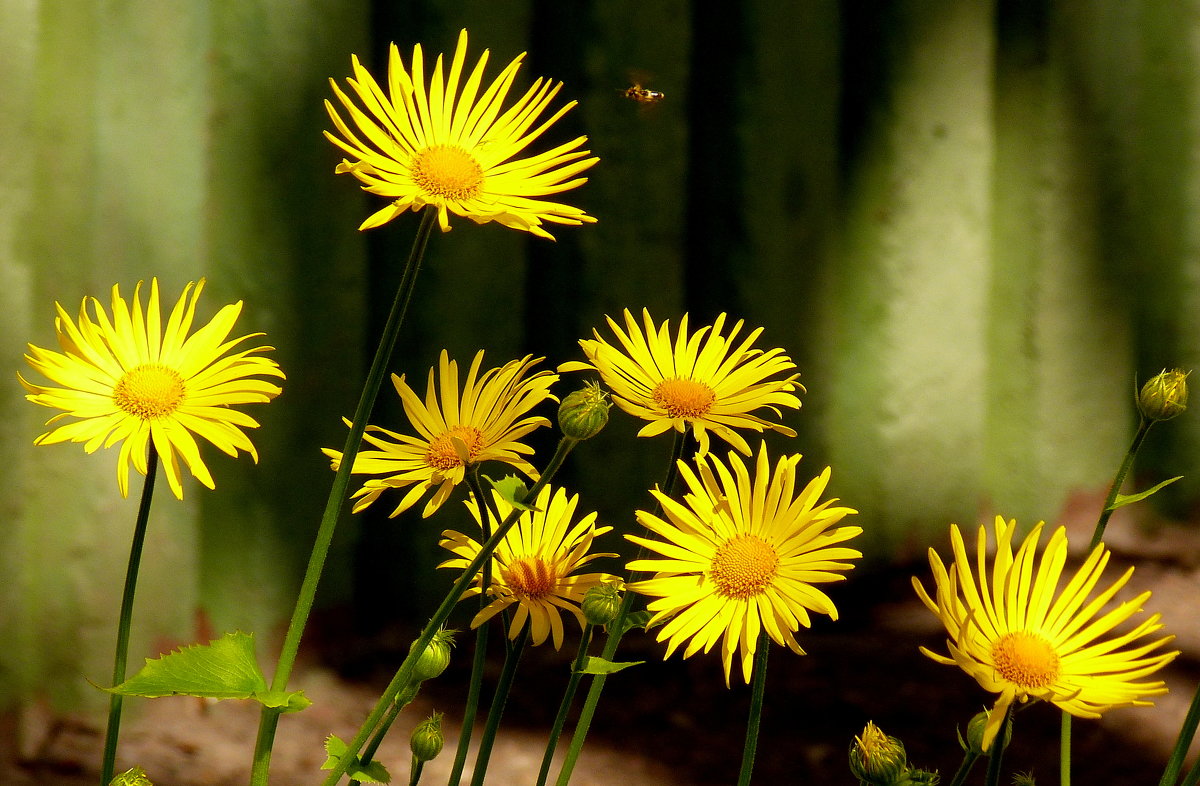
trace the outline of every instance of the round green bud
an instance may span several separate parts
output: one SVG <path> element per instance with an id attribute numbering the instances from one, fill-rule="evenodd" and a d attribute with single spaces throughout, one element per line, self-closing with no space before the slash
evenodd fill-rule
<path id="1" fill-rule="evenodd" d="M 592 625 L 607 625 L 618 615 L 622 601 L 621 594 L 616 584 L 609 582 L 591 587 L 586 593 L 581 603 L 581 609 L 587 622 Z"/>
<path id="2" fill-rule="evenodd" d="M 415 759 L 421 762 L 429 761 L 437 757 L 441 752 L 444 742 L 441 726 L 442 713 L 435 712 L 428 718 L 424 720 L 415 727 L 410 737 L 410 749 Z"/>
<path id="3" fill-rule="evenodd" d="M 873 786 L 895 786 L 907 782 L 907 762 L 905 748 L 901 741 L 884 733 L 872 722 L 868 722 L 861 736 L 857 737 L 849 752 L 849 766 L 852 774 L 863 783 Z"/>
<path id="4" fill-rule="evenodd" d="M 607 400 L 607 394 L 602 391 L 597 383 L 587 382 L 585 387 L 566 396 L 559 405 L 558 416 L 559 426 L 564 435 L 578 441 L 589 439 L 601 431 L 608 422 L 610 404 Z"/>
<path id="5" fill-rule="evenodd" d="M 968 723 L 965 741 L 960 733 L 960 744 L 964 750 L 977 756 L 984 755 L 983 744 L 983 739 L 990 713 L 987 709 L 977 713 Z M 995 746 L 997 740 L 1001 740 L 1002 750 L 1008 746 L 1012 735 L 1012 723 L 1010 717 L 1003 729 L 998 732 L 991 745 Z"/>
<path id="6" fill-rule="evenodd" d="M 438 676 L 447 668 L 450 660 L 450 651 L 453 644 L 454 631 L 439 630 L 434 636 L 418 658 L 413 670 L 411 679 L 415 683 L 423 682 Z"/>
<path id="7" fill-rule="evenodd" d="M 1188 390 L 1186 380 L 1190 372 L 1184 372 L 1178 369 L 1165 370 L 1149 380 L 1142 387 L 1137 400 L 1138 409 L 1145 418 L 1156 421 L 1170 419 L 1185 411 L 1188 398 Z"/>

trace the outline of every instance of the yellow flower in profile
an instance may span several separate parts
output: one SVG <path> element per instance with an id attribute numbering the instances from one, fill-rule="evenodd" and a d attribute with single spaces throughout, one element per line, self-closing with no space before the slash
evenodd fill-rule
<path id="1" fill-rule="evenodd" d="M 586 622 L 580 606 L 588 589 L 620 580 L 607 573 L 574 573 L 590 562 L 601 557 L 617 557 L 615 553 L 590 553 L 594 538 L 611 530 L 609 526 L 595 527 L 596 513 L 589 513 L 572 526 L 579 495 L 568 497 L 562 488 L 553 491 L 549 484 L 541 489 L 531 511 L 524 511 L 492 554 L 492 581 L 487 593 L 493 600 L 476 615 L 470 626 L 476 627 L 515 604 L 517 608 L 509 624 L 508 637 L 515 640 L 528 621 L 532 643 L 537 646 L 550 637 L 556 650 L 561 647 L 564 636 L 561 610 L 574 615 L 583 629 Z M 458 532 L 446 530 L 440 545 L 456 555 L 437 567 L 465 569 L 480 552 L 480 543 Z M 492 492 L 501 521 L 512 512 L 513 506 L 498 493 Z M 481 593 L 482 572 L 476 577 L 475 585 L 462 594 L 464 599 Z M 477 522 L 481 521 L 478 505 L 473 498 L 466 503 Z M 499 523 L 493 520 L 492 529 Z"/>
<path id="2" fill-rule="evenodd" d="M 540 78 L 507 111 L 501 109 L 525 54 L 518 55 L 480 95 L 487 49 L 463 83 L 468 33 L 462 30 L 447 75 L 440 54 L 427 85 L 422 48 L 415 45 L 410 68 L 406 68 L 394 43 L 390 48 L 386 94 L 356 56 L 352 57 L 353 77 L 346 80 L 354 98 L 331 81 L 332 89 L 362 136 L 351 129 L 328 99 L 324 104 L 340 136 L 327 131 L 325 136 L 350 157 L 336 167 L 336 173 L 349 173 L 362 182 L 366 191 L 393 201 L 363 222 L 359 229 L 376 228 L 408 210 L 436 207 L 443 232 L 449 229 L 449 212 L 482 224 L 491 221 L 553 240 L 542 222 L 570 225 L 596 222 L 581 209 L 537 198 L 570 190 L 587 181 L 578 175 L 599 161 L 580 148 L 588 139 L 584 135 L 535 155 L 518 156 L 577 103 L 569 102 L 547 119 L 537 122 L 563 84 Z"/>
<path id="3" fill-rule="evenodd" d="M 736 428 L 761 432 L 768 429 L 795 437 L 793 430 L 753 413 L 765 408 L 779 417 L 779 407 L 800 408 L 800 401 L 793 391 L 804 391 L 797 374 L 775 379 L 769 377 L 797 368 L 781 348 L 763 351 L 752 346 L 763 330 L 759 327 L 737 342 L 744 321 L 737 321 L 728 335 L 723 335 L 726 314 L 719 315 L 714 324 L 689 335 L 687 314 L 682 317 L 677 335 L 673 340 L 666 320 L 657 329 L 648 311 L 643 309 L 643 330 L 628 309 L 624 310 L 625 331 L 610 317 L 606 318 L 620 346 L 608 342 L 595 330 L 595 339 L 579 340 L 588 362 L 572 361 L 561 364 L 558 371 L 596 370 L 612 392 L 612 399 L 623 411 L 649 422 L 637 435 L 654 436 L 673 428 L 683 434 L 690 426 L 698 441 L 700 454 L 708 453 L 710 430 L 747 456 L 752 451 Z"/>
<path id="4" fill-rule="evenodd" d="M 1038 559 L 1037 550 L 1044 523 L 1033 528 L 1014 554 L 1012 544 L 1017 522 L 995 517 L 995 555 L 989 561 L 987 528 L 980 526 L 973 561 L 956 524 L 950 528 L 954 560 L 948 570 L 934 550 L 928 551 L 936 592 L 932 598 L 914 576 L 913 584 L 919 597 L 947 628 L 949 657 L 921 648 L 924 654 L 941 663 L 958 666 L 986 690 L 999 695 L 986 724 L 982 748 L 987 751 L 1014 701 L 1044 700 L 1077 717 L 1096 718 L 1113 707 L 1152 705 L 1144 698 L 1167 693 L 1163 681 L 1139 681 L 1173 660 L 1179 652 L 1157 652 L 1172 636 L 1140 642 L 1162 628 L 1158 613 L 1119 633 L 1113 631 L 1139 612 L 1151 593 L 1147 591 L 1103 611 L 1132 575 L 1132 568 L 1092 598 L 1110 556 L 1104 544 L 1098 545 L 1066 584 L 1060 587 L 1068 551 L 1065 527 L 1056 529 Z"/>
<path id="5" fill-rule="evenodd" d="M 549 389 L 559 376 L 545 370 L 526 377 L 528 371 L 543 359 L 529 356 L 479 374 L 484 356 L 482 349 L 475 355 L 460 393 L 458 365 L 442 350 L 437 368 L 430 369 L 424 402 L 405 381 L 405 377 L 392 374 L 392 381 L 416 436 L 404 435 L 376 426 L 368 426 L 363 440 L 375 448 L 360 451 L 356 456 L 352 473 L 385 476 L 370 479 L 352 496 L 358 500 L 352 510 L 357 513 L 369 506 L 386 490 L 412 487 L 389 516 L 395 517 L 418 502 L 431 490 L 435 491 L 423 510 L 422 517 L 431 516 L 446 500 L 457 484 L 463 482 L 467 468 L 488 460 L 505 462 L 535 481 L 540 475 L 524 457 L 534 451 L 519 440 L 539 427 L 551 425 L 546 417 L 527 414 L 545 400 L 557 401 Z M 337 470 L 342 452 L 324 449 Z"/>
<path id="6" fill-rule="evenodd" d="M 96 298 L 84 298 L 76 321 L 57 303 L 56 333 L 62 353 L 30 345 L 26 360 L 35 369 L 62 387 L 43 387 L 18 376 L 32 402 L 64 411 L 47 421 L 47 426 L 67 417 L 78 418 L 36 438 L 35 445 L 83 441 L 87 453 L 122 442 L 116 469 L 121 496 L 127 496 L 129 466 L 146 475 L 149 444 L 153 444 L 162 462 L 169 485 L 177 498 L 183 497 L 179 460 L 209 489 L 215 486 L 192 434 L 199 435 L 232 457 L 245 450 L 257 462 L 256 449 L 241 429 L 258 427 L 258 422 L 231 406 L 271 401 L 282 388 L 257 376 L 285 377 L 275 362 L 255 354 L 273 349 L 264 345 L 229 353 L 236 346 L 260 333 L 227 339 L 242 309 L 242 302 L 224 306 L 210 322 L 189 335 L 204 280 L 185 286 L 164 327 L 161 323 L 158 283 L 153 279 L 145 311 L 141 301 L 141 282 L 135 288 L 132 305 L 121 297 L 117 285 L 112 288 L 111 318 Z"/>
<path id="7" fill-rule="evenodd" d="M 853 509 L 832 506 L 836 500 L 819 501 L 831 476 L 828 468 L 796 494 L 796 469 L 801 455 L 782 456 L 772 471 L 765 445 L 758 452 L 753 479 L 740 456 L 730 451 L 728 467 L 712 454 L 697 459 L 697 473 L 681 460 L 678 465 L 687 487 L 682 503 L 654 490 L 667 519 L 639 510 L 636 519 L 664 541 L 629 535 L 625 537 L 662 556 L 631 561 L 629 571 L 655 571 L 655 577 L 630 584 L 630 589 L 655 598 L 646 608 L 654 614 L 650 625 L 666 619 L 656 638 L 668 642 L 666 658 L 687 640 L 683 658 L 711 649 L 722 637 L 721 653 L 728 686 L 735 654 L 739 656 L 743 679 L 749 683 L 761 629 L 775 642 L 803 655 L 794 635 L 801 625 L 810 627 L 809 610 L 837 619 L 837 610 L 831 599 L 814 584 L 843 580 L 843 572 L 853 567 L 847 560 L 862 557 L 859 551 L 838 545 L 862 533 L 860 526 L 835 526 Z"/>

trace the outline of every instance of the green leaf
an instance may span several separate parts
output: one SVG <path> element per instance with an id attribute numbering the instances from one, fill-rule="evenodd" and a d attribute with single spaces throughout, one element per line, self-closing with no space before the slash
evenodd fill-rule
<path id="1" fill-rule="evenodd" d="M 1118 494 L 1115 500 L 1107 509 L 1111 511 L 1123 506 L 1140 501 L 1150 496 L 1170 484 L 1183 478 L 1183 476 L 1176 476 L 1160 483 L 1147 490 L 1136 494 L 1128 495 L 1124 495 Z"/>
<path id="2" fill-rule="evenodd" d="M 382 763 L 373 760 L 364 767 L 357 756 L 351 756 L 344 773 L 351 779 L 366 783 L 386 784 L 390 782 L 390 775 Z M 329 758 L 321 765 L 321 769 L 332 769 L 348 756 L 348 745 L 336 735 L 331 734 L 325 741 L 325 748 Z"/>
<path id="3" fill-rule="evenodd" d="M 153 786 L 153 784 L 147 776 L 141 767 L 136 766 L 123 773 L 117 775 L 110 781 L 109 786 Z"/>
<path id="4" fill-rule="evenodd" d="M 525 502 L 529 495 L 529 488 L 516 476 L 510 475 L 499 481 L 486 478 L 495 490 L 501 495 L 504 500 L 514 507 L 526 511 L 535 511 L 536 507 Z"/>
<path id="5" fill-rule="evenodd" d="M 186 646 L 156 659 L 146 659 L 146 664 L 135 676 L 107 691 L 118 694 L 151 698 L 180 695 L 219 699 L 252 699 L 272 708 L 280 708 L 285 712 L 300 711 L 312 703 L 299 691 L 290 692 L 269 690 L 264 676 L 256 661 L 253 634 L 234 632 L 207 644 Z"/>
<path id="6" fill-rule="evenodd" d="M 623 670 L 632 666 L 641 665 L 645 661 L 629 662 L 614 662 L 606 660 L 602 658 L 589 656 L 578 671 L 580 674 L 603 675 L 615 673 Z"/>
<path id="7" fill-rule="evenodd" d="M 645 610 L 631 613 L 626 616 L 623 629 L 620 633 L 622 636 L 626 632 L 634 628 L 641 628 L 647 631 L 651 629 L 650 621 L 652 616 L 650 612 Z"/>

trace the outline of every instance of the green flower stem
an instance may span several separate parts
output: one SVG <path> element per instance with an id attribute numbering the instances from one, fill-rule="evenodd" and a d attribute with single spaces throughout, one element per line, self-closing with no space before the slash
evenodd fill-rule
<path id="1" fill-rule="evenodd" d="M 414 699 L 420 687 L 410 685 L 407 690 L 401 692 L 397 699 L 392 705 L 367 744 L 359 758 L 363 767 L 370 764 L 384 737 L 400 713 Z M 351 779 L 350 786 L 360 786 L 360 781 Z"/>
<path id="2" fill-rule="evenodd" d="M 997 737 L 993 741 L 992 750 L 989 754 L 987 772 L 985 780 L 985 786 L 999 786 L 1002 768 L 1002 762 L 1005 745 L 1004 740 L 1007 733 L 1007 725 L 1012 717 L 1012 704 L 1006 709 L 1004 719 L 1002 719 Z"/>
<path id="3" fill-rule="evenodd" d="M 1071 760 L 1071 738 L 1072 722 L 1070 713 L 1062 712 L 1060 731 L 1060 786 L 1070 786 Z"/>
<path id="4" fill-rule="evenodd" d="M 482 688 L 483 671 L 486 664 L 486 652 L 489 624 L 481 624 L 475 631 L 475 648 L 471 674 L 455 757 L 447 786 L 458 786 L 464 769 L 478 709 L 478 703 Z M 488 497 L 484 494 L 477 467 L 466 475 L 466 479 L 479 505 L 482 531 L 485 541 L 490 535 L 490 506 L 483 504 Z M 482 573 L 482 586 L 490 588 L 492 561 L 484 562 Z M 487 592 L 480 592 L 480 608 L 487 606 Z"/>
<path id="5" fill-rule="evenodd" d="M 158 454 L 152 439 L 148 441 L 147 469 L 135 524 L 119 616 L 112 680 L 112 688 L 125 681 L 133 603 L 146 533 L 158 461 Z M 115 774 L 115 761 L 123 704 L 123 696 L 113 692 L 110 696 L 110 706 L 102 761 L 101 786 L 108 786 Z"/>
<path id="6" fill-rule="evenodd" d="M 593 675 L 572 740 L 556 782 L 556 786 L 567 786 L 574 767 L 579 757 L 608 675 Z M 625 622 L 632 609 L 636 593 L 627 590 L 623 597 L 622 604 L 615 619 L 607 627 L 607 636 L 601 657 L 606 660 L 613 661 L 621 639 L 626 631 Z M 689 441 L 686 433 L 676 432 L 669 468 L 663 486 L 663 493 L 671 497 L 678 474 L 678 461 L 682 459 Z M 662 505 L 656 505 L 656 513 L 660 511 Z"/>
<path id="7" fill-rule="evenodd" d="M 409 786 L 417 786 L 420 780 L 424 764 L 425 763 L 413 755 L 410 771 L 410 775 Z"/>
<path id="8" fill-rule="evenodd" d="M 284 640 L 271 686 L 273 690 L 285 690 L 297 657 L 301 638 L 309 617 L 343 503 L 346 498 L 353 466 L 368 419 L 385 375 L 386 369 L 407 310 L 428 241 L 436 222 L 437 210 L 425 208 L 399 287 L 363 388 L 343 450 L 339 468 L 335 475 L 298 595 L 294 612 Z M 251 786 L 267 786 L 271 752 L 281 709 L 264 707 L 261 713 L 251 775 Z"/>
<path id="9" fill-rule="evenodd" d="M 1193 765 L 1179 786 L 1196 786 L 1200 781 L 1200 761 L 1196 761 Z"/>
<path id="10" fill-rule="evenodd" d="M 479 552 L 452 587 L 430 620 L 393 678 L 380 697 L 375 707 L 365 720 L 354 738 L 348 745 L 347 755 L 337 762 L 323 782 L 323 786 L 334 786 L 344 774 L 349 762 L 363 746 L 371 732 L 377 727 L 394 699 L 409 681 L 417 659 L 450 615 L 463 593 L 491 556 L 493 551 L 516 522 L 523 511 L 518 509 L 512 511 L 481 547 Z M 578 442 L 565 436 L 560 441 L 548 465 L 543 471 L 541 477 L 530 489 L 528 496 L 532 498 L 545 486 L 561 466 L 566 457 Z"/>
<path id="11" fill-rule="evenodd" d="M 1089 554 L 1101 541 L 1109 519 L 1113 511 L 1111 507 L 1115 501 L 1132 467 L 1135 458 L 1150 428 L 1155 421 L 1139 416 L 1139 425 L 1131 444 L 1115 477 L 1101 512 L 1088 549 Z"/>
<path id="12" fill-rule="evenodd" d="M 497 685 L 477 754 L 470 786 L 483 786 L 491 752 L 516 671 L 527 644 L 532 626 L 532 620 L 528 620 L 514 643 L 508 647 L 504 664 Z"/>
<path id="13" fill-rule="evenodd" d="M 586 659 L 594 628 L 590 623 L 584 629 L 577 654 L 572 664 L 569 680 L 550 732 L 547 747 L 544 754 L 536 786 L 545 786 L 554 755 L 574 697 L 582 677 L 581 670 Z"/>
<path id="14" fill-rule="evenodd" d="M 964 754 L 963 760 L 948 786 L 963 786 L 974 765 L 979 758 L 979 754 L 974 753 L 968 749 Z"/>
<path id="15" fill-rule="evenodd" d="M 737 786 L 749 786 L 753 770 L 758 736 L 761 723 L 762 707 L 765 693 L 766 674 L 770 640 L 764 627 L 759 634 L 755 659 L 751 701 L 740 773 Z"/>
<path id="16" fill-rule="evenodd" d="M 1187 714 L 1182 725 L 1173 750 L 1158 786 L 1174 786 L 1178 778 L 1183 762 L 1200 723 L 1200 685 L 1198 685 Z M 1197 768 L 1193 765 L 1192 772 L 1196 772 Z M 1187 777 L 1191 778 L 1191 771 Z"/>

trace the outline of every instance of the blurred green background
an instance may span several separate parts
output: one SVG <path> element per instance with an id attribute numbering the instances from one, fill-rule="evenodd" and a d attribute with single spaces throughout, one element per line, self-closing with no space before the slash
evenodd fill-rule
<path id="1" fill-rule="evenodd" d="M 245 0 L 238 2 L 0 2 L 0 347 L 10 369 L 0 397 L 0 638 L 0 704 L 37 695 L 62 708 L 104 701 L 80 676 L 104 682 L 137 498 L 121 500 L 114 482 L 115 449 L 87 457 L 78 446 L 32 447 L 50 413 L 27 403 L 15 377 L 26 342 L 52 347 L 54 300 L 74 313 L 81 298 L 157 276 L 173 299 L 188 280 L 208 277 L 202 310 L 244 299 L 241 332 L 264 331 L 289 377 L 277 402 L 254 408 L 259 465 L 206 451 L 218 490 L 188 482 L 182 504 L 163 491 L 156 501 L 135 618 L 136 658 L 237 627 L 272 641 L 287 617 L 332 476 L 318 448 L 339 445 L 416 224 L 411 215 L 364 235 L 354 227 L 380 204 L 334 173 L 338 152 L 322 138 L 329 78 L 345 78 L 354 52 L 379 76 L 387 42 L 446 52 L 463 26 L 471 32 L 470 62 L 489 47 L 493 74 L 520 51 L 530 52 L 517 87 L 548 74 L 581 103 L 549 135 L 555 143 L 584 132 L 600 159 L 586 186 L 563 197 L 599 218 L 598 225 L 556 230 L 557 243 L 463 220 L 433 239 L 393 369 L 421 381 L 442 347 L 464 361 L 482 347 L 494 365 L 530 352 L 557 362 L 579 356 L 575 341 L 625 307 L 700 325 L 722 311 L 766 329 L 760 345 L 786 347 L 808 386 L 803 409 L 786 417 L 800 437 L 772 443 L 805 454 L 811 473 L 833 464 L 833 492 L 861 512 L 864 551 L 876 562 L 910 558 L 943 541 L 947 525 L 998 512 L 1024 520 L 1056 519 L 1072 493 L 1102 493 L 1132 434 L 1134 383 L 1168 366 L 1197 367 L 1200 353 L 1200 135 L 1200 2 L 910 0 L 698 2 L 374 2 L 363 0 Z M 344 518 L 319 601 L 361 628 L 423 619 L 444 584 L 430 580 L 439 530 L 463 520 L 457 504 L 436 520 L 386 519 L 387 499 L 366 515 Z M 611 429 L 578 450 L 561 477 L 610 523 L 626 527 L 664 471 L 670 439 L 631 441 L 637 425 L 615 411 Z M 1191 414 L 1153 432 L 1137 468 L 1142 483 L 1191 474 L 1157 501 L 1164 514 L 1187 517 L 1199 495 L 1200 426 Z M 667 94 L 664 103 L 644 109 L 618 95 L 634 79 Z M 398 408 L 386 392 L 373 421 L 399 427 Z"/>

